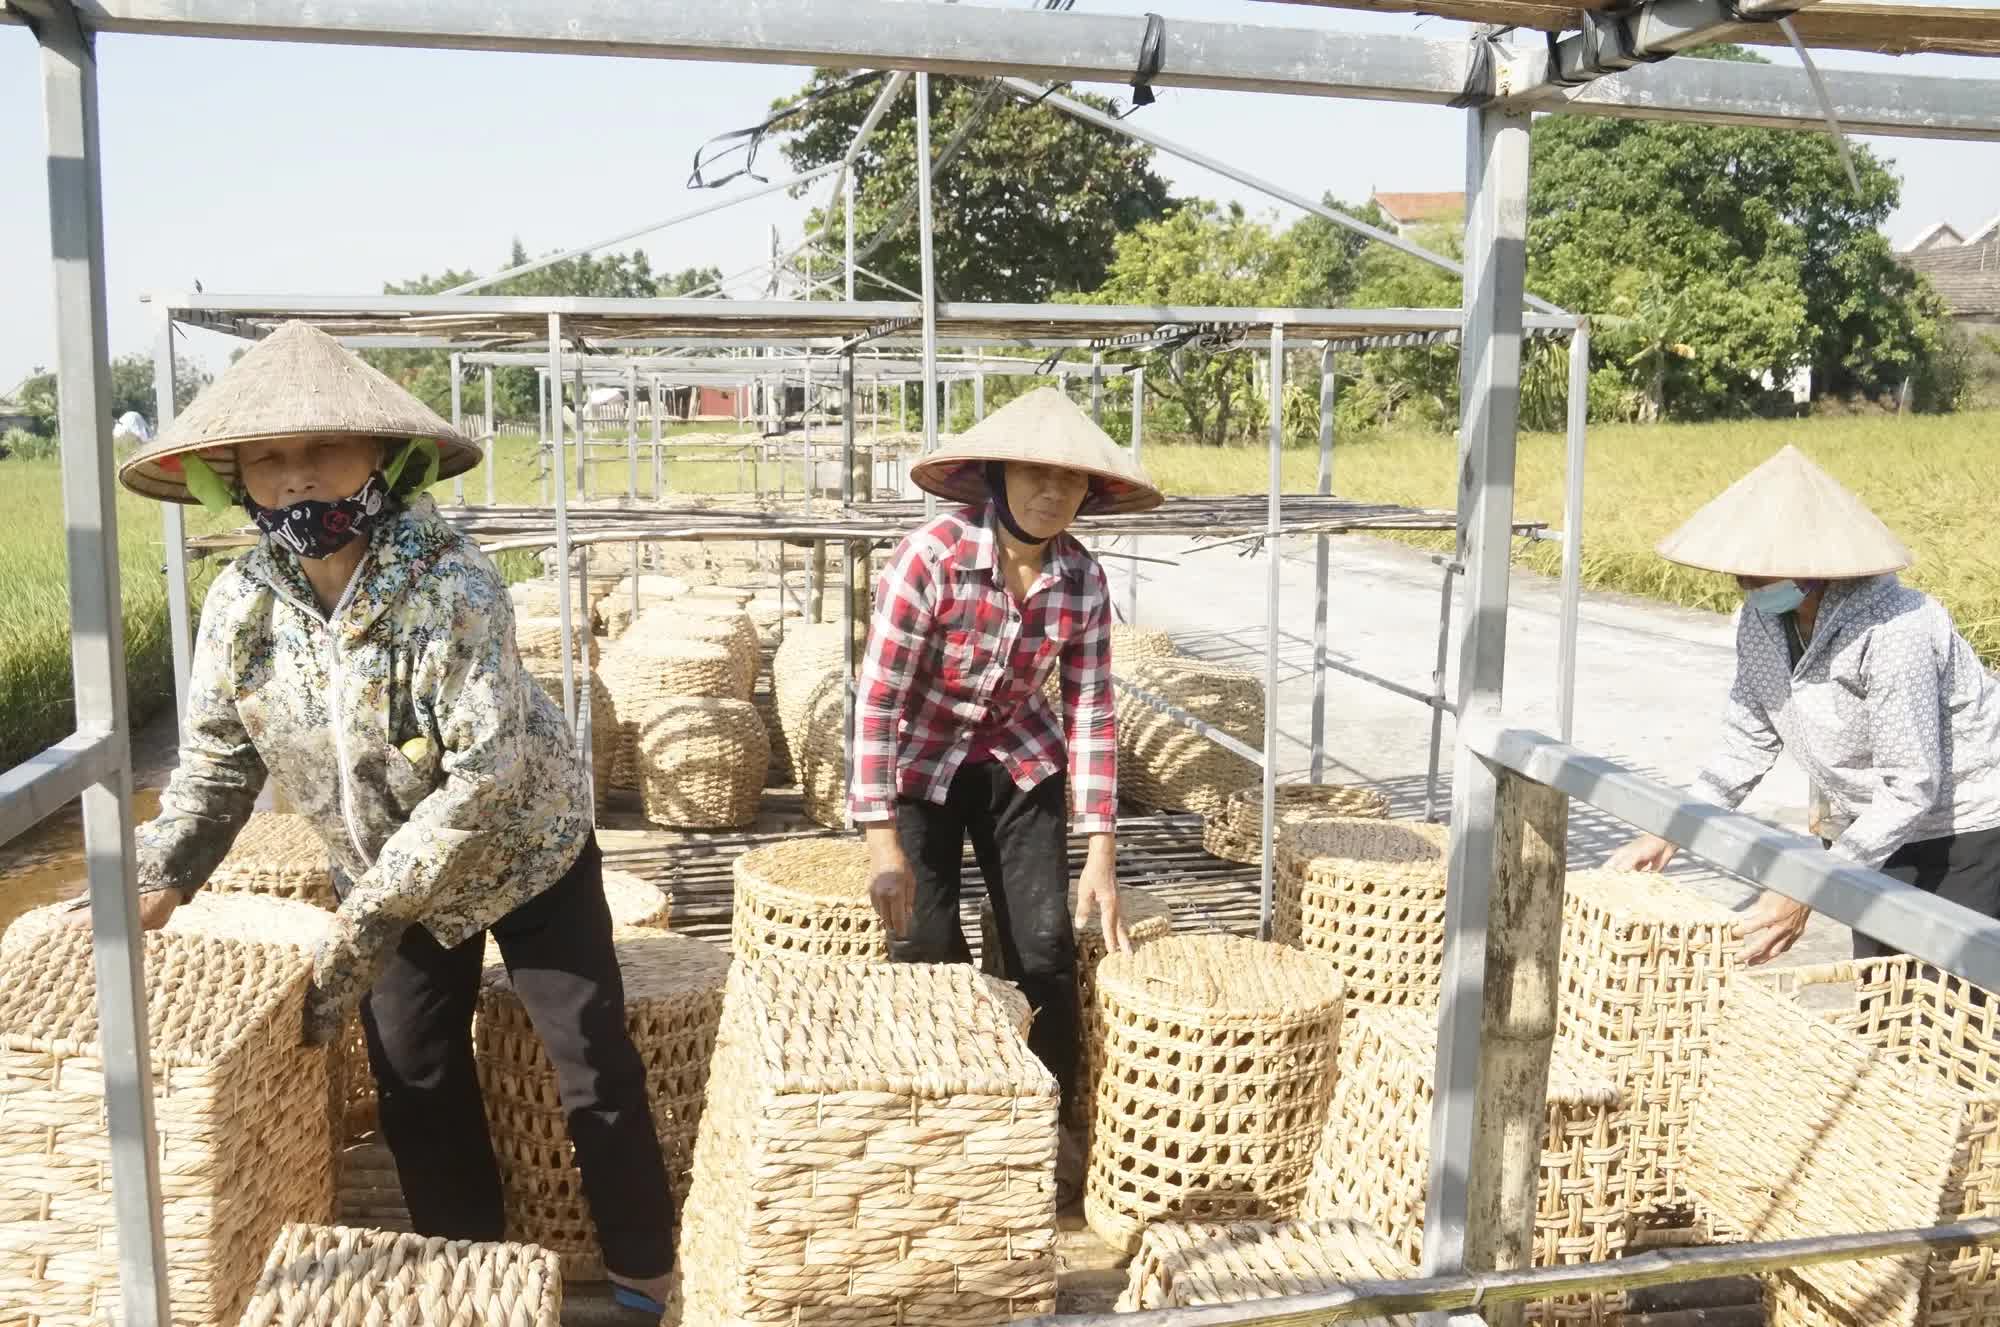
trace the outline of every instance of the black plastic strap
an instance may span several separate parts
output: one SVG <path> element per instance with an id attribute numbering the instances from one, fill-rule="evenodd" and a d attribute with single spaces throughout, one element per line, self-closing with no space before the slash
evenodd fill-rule
<path id="1" fill-rule="evenodd" d="M 1138 108 L 1153 104 L 1155 97 L 1151 84 L 1161 71 L 1164 59 L 1164 18 L 1157 13 L 1147 12 L 1145 29 L 1134 75 L 1131 84 L 1134 91 L 1131 108 L 1124 114 L 1128 115 Z"/>
<path id="2" fill-rule="evenodd" d="M 744 175 L 760 182 L 767 182 L 755 169 L 755 158 L 764 138 L 773 128 L 819 101 L 884 78 L 887 71 L 876 70 L 862 72 L 816 90 L 781 108 L 757 124 L 715 136 L 700 146 L 696 151 L 688 187 L 692 189 L 714 189 Z M 717 161 L 737 151 L 745 153 L 742 167 L 716 178 L 704 178 L 704 169 L 713 169 Z"/>
<path id="3" fill-rule="evenodd" d="M 1494 98 L 1496 91 L 1495 49 L 1497 45 L 1497 31 L 1482 30 L 1472 36 L 1471 55 L 1462 92 L 1448 103 L 1451 108 L 1472 109 L 1486 104 Z"/>

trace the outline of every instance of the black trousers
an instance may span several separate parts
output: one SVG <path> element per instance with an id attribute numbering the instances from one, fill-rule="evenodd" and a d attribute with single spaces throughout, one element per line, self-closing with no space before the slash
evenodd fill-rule
<path id="1" fill-rule="evenodd" d="M 628 1034 L 622 985 L 602 883 L 602 858 L 593 836 L 562 880 L 491 927 L 510 978 L 553 1064 L 588 1203 L 609 1271 L 635 1280 L 663 1275 L 672 1264 L 673 1236 L 669 1184 L 647 1097 L 644 1067 Z M 421 925 L 409 927 L 361 1008 L 371 1064 L 378 1087 L 380 1127 L 394 1158 L 414 1227 L 422 1235 L 492 1242 L 506 1238 L 500 1175 L 489 1136 L 476 1070 L 471 1032 L 482 967 L 483 934 L 446 950 Z"/>
<path id="2" fill-rule="evenodd" d="M 1882 867 L 1883 873 L 1988 917 L 2000 917 L 2000 829 L 1988 829 L 1908 843 L 1897 850 Z M 1901 952 L 1856 930 L 1853 934 L 1853 951 L 1856 959 L 1880 958 Z"/>
<path id="3" fill-rule="evenodd" d="M 912 798 L 899 798 L 896 821 L 899 839 L 917 880 L 910 935 L 890 945 L 892 959 L 908 962 L 972 962 L 960 917 L 963 852 L 968 837 L 994 911 L 1007 975 L 1017 982 L 1035 1012 L 1029 1046 L 1058 1079 L 1066 1109 L 1074 1094 L 1078 1070 L 1076 952 L 1069 900 L 1066 777 L 1056 774 L 1024 793 L 997 761 L 966 764 L 957 772 L 943 806 Z"/>

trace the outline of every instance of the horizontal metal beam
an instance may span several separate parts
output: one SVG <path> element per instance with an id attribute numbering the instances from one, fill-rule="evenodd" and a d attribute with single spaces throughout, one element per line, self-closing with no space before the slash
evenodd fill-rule
<path id="1" fill-rule="evenodd" d="M 1764 15 L 1775 16 L 1798 8 L 1800 0 L 1784 0 L 1784 9 L 1774 0 L 1654 0 L 1616 13 L 1588 9 L 1578 10 L 1575 18 L 1582 28 L 1557 40 L 1552 56 L 1546 43 L 1537 48 L 1539 76 L 1553 95 L 1561 85 L 1573 86 L 1666 57 L 1718 39 L 1723 32 Z M 1510 78 L 1514 89 L 1524 85 Z"/>
<path id="2" fill-rule="evenodd" d="M 1461 727 L 1461 740 L 1476 754 L 1683 847 L 1715 867 L 1796 900 L 1859 931 L 1988 990 L 2000 990 L 2000 922 L 1873 871 L 1845 864 L 1822 849 L 1818 840 L 1767 826 L 1752 818 L 1691 798 L 1687 793 L 1534 730 L 1470 722 Z"/>
<path id="3" fill-rule="evenodd" d="M 118 747 L 111 734 L 78 732 L 0 775 L 0 845 L 12 841 L 79 797 L 85 789 L 108 778 L 116 771 Z"/>
<path id="4" fill-rule="evenodd" d="M 601 0 L 587 7 L 493 5 L 487 0 L 347 0 L 332 8 L 311 0 L 84 0 L 78 7 L 87 26 L 101 31 L 377 46 L 431 47 L 863 68 L 923 69 L 933 73 L 1125 84 L 1136 70 L 1148 20 L 1142 17 L 871 0 L 693 0 L 661 5 L 647 0 Z M 1470 56 L 1468 43 L 1411 36 L 1174 19 L 1165 24 L 1163 56 L 1152 84 L 1447 105 L 1465 95 Z M 1624 88 L 1594 87 L 1553 107 L 1583 113 L 1818 129 L 1823 119 L 1799 71 L 1770 66 L 1722 65 L 1731 74 L 1716 80 L 1705 61 L 1668 61 L 1609 82 L 1640 76 Z M 2000 138 L 2000 81 L 1860 73 L 1841 77 L 1835 103 L 1854 133 Z"/>

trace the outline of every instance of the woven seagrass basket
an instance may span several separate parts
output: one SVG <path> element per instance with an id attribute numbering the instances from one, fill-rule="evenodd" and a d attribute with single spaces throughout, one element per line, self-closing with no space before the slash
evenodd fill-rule
<path id="1" fill-rule="evenodd" d="M 640 745 L 644 723 L 665 700 L 688 697 L 737 698 L 736 667 L 725 643 L 667 636 L 634 629 L 609 646 L 602 675 L 609 692 L 616 742 L 610 782 L 616 788 L 640 791 L 643 773 Z"/>
<path id="2" fill-rule="evenodd" d="M 599 813 L 605 810 L 620 747 L 622 733 L 617 721 L 611 688 L 600 671 L 593 671 L 589 677 L 591 770 L 594 805 Z M 526 671 L 561 712 L 563 691 L 560 659 L 523 660 Z M 571 683 L 580 693 L 586 684 L 581 671 L 575 670 Z"/>
<path id="3" fill-rule="evenodd" d="M 1223 810 L 1230 794 L 1256 778 L 1255 765 L 1121 690 L 1117 702 L 1120 792 L 1125 799 L 1153 809 L 1207 814 Z M 1178 657 L 1143 661 L 1118 673 L 1138 687 L 1254 748 L 1262 748 L 1266 701 L 1261 680 L 1252 672 L 1232 666 Z"/>
<path id="4" fill-rule="evenodd" d="M 635 617 L 649 608 L 679 600 L 691 592 L 687 581 L 671 576 L 643 573 L 636 577 L 628 575 L 618 582 L 603 602 L 600 610 L 607 638 L 615 639 L 626 631 Z M 634 609 L 635 589 L 638 606 Z"/>
<path id="5" fill-rule="evenodd" d="M 809 699 L 814 688 L 826 674 L 844 669 L 846 648 L 840 624 L 816 624 L 790 623 L 771 661 L 773 704 L 779 726 L 776 741 L 784 753 L 783 761 L 795 770 L 798 766 Z"/>
<path id="6" fill-rule="evenodd" d="M 776 958 L 866 962 L 887 961 L 887 935 L 869 897 L 870 869 L 866 848 L 858 839 L 809 837 L 765 845 L 740 855 L 733 864 L 732 949 L 739 960 L 754 961 Z"/>
<path id="7" fill-rule="evenodd" d="M 1684 1183 L 1710 1228 L 1742 1239 L 1765 1240 L 1938 1225 L 2000 1210 L 2000 1006 L 1992 995 L 1903 956 L 1799 969 L 1767 977 L 1733 974 L 1712 1032 L 1706 1074 L 1686 1135 Z M 2000 1288 L 1991 1254 L 1972 1250 L 1792 1268 L 1766 1280 L 1772 1327 L 1944 1325 L 1970 1327 L 2000 1321 Z M 1853 983 L 1854 1000 L 1829 1014 L 1807 1008 L 1806 991 Z"/>
<path id="8" fill-rule="evenodd" d="M 770 675 L 772 650 L 768 646 L 764 651 L 763 665 L 758 684 L 750 699 L 765 727 L 770 754 L 764 780 L 766 787 L 783 787 L 794 783 L 795 773 L 778 717 L 775 685 Z"/>
<path id="9" fill-rule="evenodd" d="M 1372 789 L 1331 784 L 1290 784 L 1275 788 L 1275 813 L 1277 829 L 1324 819 L 1387 819 L 1391 807 L 1388 797 Z M 1222 809 L 1204 817 L 1203 848 L 1211 856 L 1245 865 L 1261 865 L 1263 789 L 1260 783 L 1231 793 Z"/>
<path id="10" fill-rule="evenodd" d="M 554 1255 L 528 1244 L 474 1243 L 370 1230 L 296 1224 L 285 1227 L 271 1251 L 238 1327 L 502 1327 L 560 1327 L 563 1280 Z"/>
<path id="11" fill-rule="evenodd" d="M 309 819 L 295 814 L 254 811 L 238 834 L 228 854 L 207 880 L 204 890 L 221 893 L 243 892 L 296 900 L 329 910 L 336 906 L 329 853 Z"/>
<path id="12" fill-rule="evenodd" d="M 1377 1231 L 1357 1220 L 1335 1218 L 1317 1221 L 1243 1222 L 1228 1224 L 1157 1224 L 1148 1228 L 1130 1268 L 1126 1288 L 1116 1307 L 1121 1312 L 1232 1303 L 1334 1290 L 1350 1282 L 1414 1277 L 1416 1267 Z M 1415 1316 L 1354 1320 L 1354 1327 L 1416 1327 Z"/>
<path id="13" fill-rule="evenodd" d="M 645 635 L 707 641 L 722 645 L 728 652 L 733 672 L 733 685 L 727 693 L 731 698 L 747 700 L 752 692 L 761 659 L 761 643 L 754 625 L 743 611 L 712 602 L 685 600 L 647 610 L 634 620 L 626 636 Z"/>
<path id="14" fill-rule="evenodd" d="M 1178 657 L 1180 653 L 1169 634 L 1165 630 L 1114 623 L 1109 628 L 1110 654 L 1113 671 L 1121 673 L 1136 664 L 1149 660 Z M 1043 685 L 1043 696 L 1060 717 L 1061 711 L 1060 670 L 1057 666 Z"/>
<path id="15" fill-rule="evenodd" d="M 1152 1222 L 1283 1218 L 1296 1213 L 1333 1089 L 1343 1007 L 1341 978 L 1332 963 L 1317 955 L 1236 936 L 1210 933 L 1165 936 L 1131 952 L 1110 954 L 1098 965 L 1096 1003 L 1103 1030 L 1103 1062 L 1094 1104 L 1084 1208 L 1091 1229 L 1115 1249 L 1133 1253 Z"/>
<path id="16" fill-rule="evenodd" d="M 516 617 L 515 628 L 517 649 L 524 663 L 537 662 L 552 664 L 559 670 L 562 653 L 561 617 L 553 615 Z M 600 648 L 595 636 L 585 634 L 573 627 L 571 637 L 571 654 L 579 669 L 586 657 L 594 668 L 600 656 Z"/>
<path id="17" fill-rule="evenodd" d="M 551 1250 L 562 1259 L 563 1274 L 573 1280 L 602 1280 L 602 1255 L 583 1195 L 554 1072 L 526 1010 L 513 991 L 503 968 L 487 967 L 475 1024 L 476 1053 L 489 1130 L 500 1166 L 508 1230 L 521 1239 Z M 721 948 L 685 936 L 628 933 L 615 942 L 625 991 L 627 1028 L 645 1066 L 647 1095 L 677 1205 L 685 1200 L 730 956 Z"/>
<path id="18" fill-rule="evenodd" d="M 1734 913 L 1719 903 L 1674 886 L 1659 874 L 1579 870 L 1567 875 L 1562 936 L 1558 1039 L 1569 1049 L 1592 1060 L 1618 1085 L 1632 1114 L 1630 1176 L 1634 1211 L 1649 1212 L 1684 1206 L 1688 1199 L 1681 1179 L 1686 1129 L 1704 1080 L 1714 1022 L 1720 1016 L 1726 981 L 1735 968 Z"/>
<path id="19" fill-rule="evenodd" d="M 1346 975 L 1350 996 L 1357 1004 L 1430 1006 L 1436 1002 L 1442 969 L 1443 929 L 1449 837 L 1446 828 L 1413 821 L 1314 820 L 1285 828 L 1277 839 L 1274 870 L 1273 938 L 1330 956 Z"/>
<path id="20" fill-rule="evenodd" d="M 287 1222 L 329 1220 L 334 1206 L 333 1145 L 328 1123 L 328 1055 L 299 1041 L 308 963 L 282 946 L 232 943 L 195 935 L 161 932 L 145 936 L 142 975 L 146 998 L 166 1262 L 178 1322 L 233 1322 L 254 1288 L 265 1252 Z M 118 1321 L 118 1218 L 105 1166 L 112 1146 L 105 1119 L 104 1082 L 123 1066 L 106 1064 L 100 1047 L 92 937 L 87 929 L 62 925 L 0 958 L 0 1273 L 0 1291 L 10 1324 L 38 1327 Z"/>
<path id="21" fill-rule="evenodd" d="M 731 971 L 677 1258 L 670 1318 L 690 1327 L 746 1322 L 920 1323 L 933 1327 L 983 1327 L 1054 1310 L 1057 1272 L 1054 1175 L 1057 1088 L 1013 1024 L 1014 1013 L 986 979 L 965 965 L 737 963 Z"/>
<path id="22" fill-rule="evenodd" d="M 748 827 L 757 816 L 769 761 L 769 737 L 756 708 L 744 701 L 710 698 L 673 698 L 661 700 L 640 724 L 639 757 L 641 790 L 647 819 L 669 827 L 711 829 Z"/>
<path id="23" fill-rule="evenodd" d="M 841 829 L 846 825 L 847 793 L 846 697 L 845 675 L 836 670 L 823 676 L 808 695 L 800 742 L 793 750 L 801 792 L 802 810 L 807 818 L 826 828 Z"/>
<path id="24" fill-rule="evenodd" d="M 1343 1030 L 1339 1078 L 1300 1212 L 1306 1219 L 1355 1216 L 1383 1233 L 1413 1265 L 1420 1258 L 1428 1178 L 1428 1145 L 1436 1055 L 1435 1015 L 1427 1010 L 1400 1008 L 1355 1009 Z M 1546 1266 L 1608 1260 L 1622 1255 L 1630 1238 L 1632 1221 L 1624 1168 L 1628 1149 L 1627 1118 L 1617 1088 L 1589 1062 L 1559 1049 L 1552 1062 L 1547 1089 L 1547 1122 L 1540 1162 L 1533 1264 Z M 1535 1302 L 1528 1307 L 1530 1320 L 1555 1323 L 1608 1321 L 1623 1308 L 1620 1296 L 1594 1296 Z"/>
<path id="25" fill-rule="evenodd" d="M 670 931 L 672 892 L 631 873 L 604 867 L 601 872 L 603 891 L 611 920 L 613 940 L 661 934 Z M 490 968 L 504 963 L 500 944 L 489 929 L 485 934 L 482 968 Z"/>
<path id="26" fill-rule="evenodd" d="M 513 601 L 516 619 L 535 618 L 559 619 L 561 606 L 555 581 L 550 577 L 512 584 L 509 588 L 510 597 Z M 596 612 L 596 605 L 610 587 L 610 583 L 593 579 L 591 601 L 587 609 L 580 603 L 577 583 L 573 574 L 569 579 L 568 591 L 573 620 L 580 625 L 587 620 L 591 626 L 590 635 L 602 631 L 602 622 Z"/>

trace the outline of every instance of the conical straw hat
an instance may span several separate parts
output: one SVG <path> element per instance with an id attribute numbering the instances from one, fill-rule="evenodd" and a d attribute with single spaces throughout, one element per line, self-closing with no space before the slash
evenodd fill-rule
<path id="1" fill-rule="evenodd" d="M 1656 548 L 1660 556 L 1687 566 L 1731 575 L 1763 578 L 1836 579 L 1864 577 L 1899 570 L 1914 560 L 1905 545 L 1855 496 L 1789 444 L 1705 506 Z"/>
<path id="2" fill-rule="evenodd" d="M 910 466 L 910 477 L 920 488 L 957 503 L 980 504 L 989 498 L 984 472 L 986 461 L 1016 461 L 1078 469 L 1092 477 L 1091 491 L 1080 508 L 1080 514 L 1146 511 L 1160 505 L 1164 497 L 1131 456 L 1058 389 L 1044 386 L 1020 396 L 942 448 Z"/>
<path id="3" fill-rule="evenodd" d="M 233 493 L 237 485 L 234 444 L 334 432 L 394 439 L 428 438 L 439 448 L 439 479 L 459 474 L 480 463 L 481 449 L 403 388 L 319 330 L 299 321 L 282 325 L 248 351 L 211 384 L 151 443 L 137 450 L 120 469 L 121 482 L 142 495 L 186 504 L 195 501 L 184 482 L 180 456 L 199 451 Z"/>

